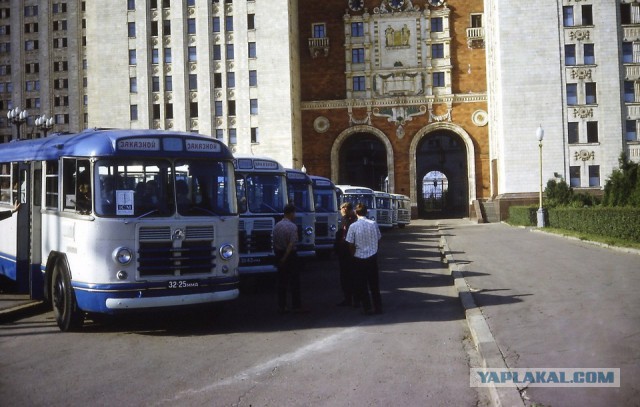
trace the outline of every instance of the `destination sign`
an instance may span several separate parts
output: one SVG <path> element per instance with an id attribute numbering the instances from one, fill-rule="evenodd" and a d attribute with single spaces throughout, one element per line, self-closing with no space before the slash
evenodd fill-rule
<path id="1" fill-rule="evenodd" d="M 129 138 L 127 139 L 118 140 L 117 145 L 118 150 L 136 151 L 160 151 L 160 143 L 159 139 L 155 138 Z"/>
<path id="2" fill-rule="evenodd" d="M 329 187 L 331 186 L 331 182 L 327 180 L 314 180 L 315 185 L 318 186 L 324 186 Z"/>
<path id="3" fill-rule="evenodd" d="M 196 140 L 188 139 L 185 141 L 186 145 L 186 150 L 192 152 L 220 152 L 221 150 L 220 145 L 212 141 L 202 140 Z"/>
<path id="4" fill-rule="evenodd" d="M 287 178 L 293 180 L 306 180 L 307 176 L 303 173 L 293 172 L 287 172 Z"/>
<path id="5" fill-rule="evenodd" d="M 278 169 L 278 163 L 273 161 L 261 160 L 254 160 L 254 168 L 257 169 Z"/>

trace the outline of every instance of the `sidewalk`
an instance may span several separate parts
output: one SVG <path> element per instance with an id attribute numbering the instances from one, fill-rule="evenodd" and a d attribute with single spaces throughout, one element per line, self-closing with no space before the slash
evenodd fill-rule
<path id="1" fill-rule="evenodd" d="M 9 322 L 38 311 L 44 307 L 42 301 L 31 300 L 28 294 L 17 294 L 0 292 L 0 323 L 4 323 Z"/>
<path id="2" fill-rule="evenodd" d="M 564 388 L 532 387 L 527 389 L 493 388 L 493 395 L 497 405 L 522 405 L 569 406 L 639 405 L 640 384 L 635 379 L 640 373 L 640 330 L 640 295 L 640 256 L 554 235 L 501 224 L 474 224 L 467 220 L 444 220 L 439 222 L 443 250 L 455 280 L 464 307 L 469 325 L 486 367 L 501 368 L 620 368 L 621 386 L 617 388 L 590 387 L 586 388 Z"/>

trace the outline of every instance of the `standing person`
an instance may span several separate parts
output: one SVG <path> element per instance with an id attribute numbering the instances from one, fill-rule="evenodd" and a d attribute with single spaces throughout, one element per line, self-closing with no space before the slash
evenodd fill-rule
<path id="1" fill-rule="evenodd" d="M 351 224 L 357 221 L 357 216 L 353 210 L 353 206 L 351 202 L 346 202 L 341 205 L 340 209 L 342 217 L 340 227 L 336 234 L 334 248 L 338 257 L 340 273 L 340 281 L 341 287 L 344 297 L 343 301 L 337 304 L 339 306 L 352 306 L 357 304 L 354 294 L 353 267 L 352 256 L 349 245 L 346 241 L 347 232 Z"/>
<path id="2" fill-rule="evenodd" d="M 290 288 L 292 299 L 292 312 L 302 312 L 300 291 L 299 268 L 296 251 L 296 246 L 298 239 L 298 232 L 297 227 L 294 222 L 295 216 L 295 206 L 292 204 L 287 204 L 284 208 L 284 218 L 275 225 L 273 232 L 273 241 L 278 271 L 277 285 L 278 297 L 278 313 L 285 313 L 287 310 L 287 289 Z"/>
<path id="3" fill-rule="evenodd" d="M 377 314 L 382 314 L 382 309 L 381 296 L 379 286 L 379 273 L 377 260 L 378 242 L 381 238 L 381 234 L 376 222 L 366 218 L 367 208 L 364 204 L 358 204 L 355 210 L 358 220 L 351 225 L 347 233 L 346 240 L 350 245 L 351 252 L 354 256 L 353 262 L 354 266 L 354 275 L 356 298 L 362 303 L 363 309 L 363 313 L 369 315 L 373 313 Z M 371 302 L 373 302 L 373 312 L 371 310 Z"/>
<path id="4" fill-rule="evenodd" d="M 0 220 L 2 220 L 10 218 L 13 214 L 17 212 L 20 206 L 20 203 L 16 203 L 16 205 L 12 209 L 0 212 Z"/>

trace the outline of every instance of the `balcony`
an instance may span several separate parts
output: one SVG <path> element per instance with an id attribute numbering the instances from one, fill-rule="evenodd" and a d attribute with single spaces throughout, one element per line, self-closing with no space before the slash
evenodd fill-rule
<path id="1" fill-rule="evenodd" d="M 467 39 L 467 44 L 469 48 L 484 48 L 484 40 L 485 36 L 484 27 L 474 27 L 466 29 Z"/>
<path id="2" fill-rule="evenodd" d="M 625 63 L 624 67 L 625 71 L 625 80 L 632 81 L 636 81 L 640 79 L 640 65 L 626 65 Z"/>
<path id="3" fill-rule="evenodd" d="M 629 42 L 636 41 L 640 40 L 640 26 L 636 25 L 631 25 L 633 26 L 623 26 L 623 41 Z"/>
<path id="4" fill-rule="evenodd" d="M 321 37 L 319 38 L 309 38 L 309 49 L 312 57 L 315 58 L 322 55 L 327 57 L 329 52 L 329 37 Z"/>
<path id="5" fill-rule="evenodd" d="M 626 105 L 627 109 L 627 120 L 640 120 L 640 105 L 634 104 L 628 104 Z"/>

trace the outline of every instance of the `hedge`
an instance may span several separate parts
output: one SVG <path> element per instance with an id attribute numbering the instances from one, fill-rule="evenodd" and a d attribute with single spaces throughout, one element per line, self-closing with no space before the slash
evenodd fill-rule
<path id="1" fill-rule="evenodd" d="M 606 237 L 614 237 L 640 243 L 640 208 L 603 207 L 591 208 L 577 208 L 563 207 L 561 208 L 548 208 L 548 226 L 577 232 L 594 234 Z M 536 213 L 537 208 L 513 206 L 509 208 L 509 223 L 516 225 L 534 226 L 537 222 Z"/>

